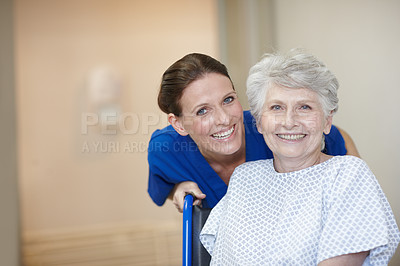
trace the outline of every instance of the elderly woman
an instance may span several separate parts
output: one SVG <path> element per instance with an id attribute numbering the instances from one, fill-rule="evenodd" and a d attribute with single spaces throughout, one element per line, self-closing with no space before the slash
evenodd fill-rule
<path id="1" fill-rule="evenodd" d="M 299 50 L 293 50 L 286 55 L 269 54 L 251 68 L 247 83 L 247 93 L 252 113 L 256 120 L 258 130 L 263 136 L 274 157 L 270 159 L 247 162 L 237 167 L 231 177 L 227 193 L 212 211 L 200 235 L 201 242 L 212 256 L 211 265 L 386 265 L 394 253 L 400 239 L 400 234 L 389 204 L 375 177 L 364 162 L 359 158 L 351 156 L 331 156 L 320 152 L 324 145 L 324 134 L 331 132 L 332 118 L 338 107 L 337 89 L 338 83 L 334 75 L 316 58 Z"/>

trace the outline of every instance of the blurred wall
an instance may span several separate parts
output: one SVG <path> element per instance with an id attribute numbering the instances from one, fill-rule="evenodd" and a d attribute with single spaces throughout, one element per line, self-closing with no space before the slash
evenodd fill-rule
<path id="1" fill-rule="evenodd" d="M 19 265 L 19 236 L 20 232 L 19 227 L 19 210 L 17 168 L 16 110 L 15 99 L 14 67 L 13 16 L 13 4 L 11 0 L 0 1 L 0 101 L 0 119 L 1 123 L 0 138 L 0 167 L 1 171 L 0 196 L 0 209 L 1 213 L 0 236 L 0 265 L 11 265 L 9 266 Z"/>
<path id="2" fill-rule="evenodd" d="M 221 61 L 228 67 L 230 76 L 233 81 L 241 103 L 245 110 L 249 108 L 247 101 L 246 90 L 246 81 L 248 74 L 249 68 L 256 63 L 262 54 L 272 51 L 274 47 L 275 19 L 273 0 L 250 0 L 246 1 L 240 0 L 218 0 L 218 8 L 220 47 L 220 53 Z"/>
<path id="3" fill-rule="evenodd" d="M 16 72 L 18 117 L 19 166 L 23 233 L 27 233 L 76 228 L 89 228 L 94 225 L 107 224 L 161 222 L 175 221 L 180 225 L 180 216 L 171 203 L 162 208 L 157 207 L 147 194 L 147 182 L 148 172 L 146 147 L 152 132 L 166 124 L 166 117 L 159 111 L 156 100 L 161 75 L 169 65 L 189 52 L 201 52 L 217 57 L 218 52 L 216 4 L 213 0 L 200 1 L 175 0 L 171 1 L 91 0 L 15 0 Z"/>

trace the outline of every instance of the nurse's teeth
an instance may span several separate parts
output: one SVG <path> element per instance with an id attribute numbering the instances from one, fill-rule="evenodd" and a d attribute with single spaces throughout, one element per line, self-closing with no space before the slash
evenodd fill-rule
<path id="1" fill-rule="evenodd" d="M 305 137 L 305 134 L 292 135 L 288 135 L 278 134 L 278 138 L 279 137 L 286 140 L 298 140 Z"/>
<path id="2" fill-rule="evenodd" d="M 225 132 L 220 133 L 212 134 L 213 137 L 219 139 L 223 139 L 227 138 L 231 135 L 234 130 L 234 127 L 232 127 L 232 128 Z"/>

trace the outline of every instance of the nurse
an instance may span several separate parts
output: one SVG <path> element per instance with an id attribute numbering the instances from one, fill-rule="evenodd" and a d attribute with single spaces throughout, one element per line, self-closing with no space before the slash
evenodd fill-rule
<path id="1" fill-rule="evenodd" d="M 262 135 L 257 130 L 255 120 L 249 111 L 243 111 L 233 84 L 226 68 L 223 64 L 211 57 L 203 54 L 193 53 L 185 56 L 170 66 L 163 74 L 158 97 L 158 104 L 161 110 L 167 114 L 170 125 L 153 133 L 148 148 L 149 177 L 148 184 L 148 193 L 157 205 L 162 206 L 167 198 L 171 199 L 181 213 L 183 206 L 183 198 L 188 193 L 194 194 L 197 199 L 194 204 L 202 203 L 203 207 L 214 207 L 226 193 L 230 178 L 235 168 L 245 162 L 272 158 L 273 154 L 266 144 Z M 351 138 L 343 131 L 333 126 L 330 133 L 325 136 L 325 146 L 324 153 L 331 155 L 340 155 L 351 154 L 359 156 Z"/>

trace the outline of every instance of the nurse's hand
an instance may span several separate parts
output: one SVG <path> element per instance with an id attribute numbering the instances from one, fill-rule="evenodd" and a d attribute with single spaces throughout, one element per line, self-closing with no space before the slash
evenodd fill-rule
<path id="1" fill-rule="evenodd" d="M 190 181 L 185 181 L 175 185 L 174 189 L 170 193 L 169 197 L 173 202 L 174 206 L 175 205 L 179 212 L 183 213 L 183 208 L 184 198 L 187 194 L 191 194 L 197 199 L 194 199 L 193 205 L 201 205 L 201 200 L 205 198 L 207 196 L 206 195 L 202 193 L 197 184 L 197 183 Z"/>

